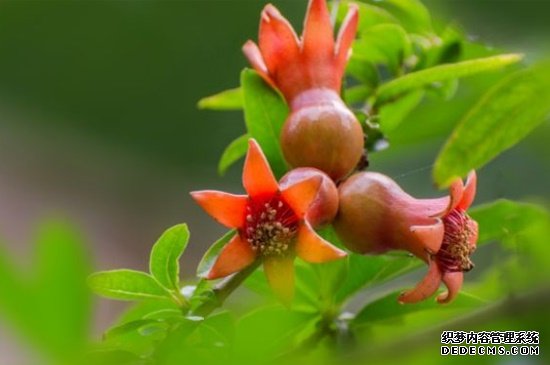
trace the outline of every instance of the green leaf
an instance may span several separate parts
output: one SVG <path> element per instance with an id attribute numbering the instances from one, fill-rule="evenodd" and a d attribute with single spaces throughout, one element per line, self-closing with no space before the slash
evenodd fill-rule
<path id="1" fill-rule="evenodd" d="M 131 352 L 118 349 L 107 349 L 105 350 L 97 350 L 87 353 L 85 359 L 81 360 L 83 365 L 95 365 L 99 364 L 106 365 L 145 365 L 146 363 L 142 358 Z"/>
<path id="2" fill-rule="evenodd" d="M 41 355 L 56 363 L 66 362 L 84 349 L 87 343 L 90 326 L 91 297 L 86 285 L 86 278 L 90 271 L 89 254 L 84 248 L 80 235 L 72 227 L 61 221 L 49 221 L 41 225 L 36 240 L 35 257 L 30 268 L 23 272 L 13 265 L 13 260 L 0 248 L 0 311 L 1 319 L 13 327 L 20 337 L 40 351 Z"/>
<path id="3" fill-rule="evenodd" d="M 227 146 L 222 155 L 219 162 L 218 167 L 218 171 L 220 175 L 223 175 L 231 165 L 232 165 L 246 154 L 248 147 L 248 141 L 250 138 L 250 134 L 244 134 L 234 140 Z"/>
<path id="4" fill-rule="evenodd" d="M 27 336 L 32 336 L 37 332 L 34 317 L 33 299 L 31 298 L 31 294 L 27 287 L 27 283 L 23 278 L 22 272 L 15 266 L 12 258 L 2 244 L 0 247 L 0 293 L 9 293 L 9 295 L 0 295 L 0 311 L 1 315 L 9 320 L 23 332 Z"/>
<path id="5" fill-rule="evenodd" d="M 406 305 L 399 304 L 397 299 L 401 291 L 397 291 L 387 295 L 364 306 L 352 321 L 352 325 L 357 326 L 371 325 L 405 316 L 414 313 L 422 311 L 435 310 L 439 311 L 446 310 L 469 309 L 474 309 L 482 306 L 485 302 L 478 298 L 462 292 L 458 294 L 454 301 L 450 304 L 442 305 L 433 300 L 426 300 L 418 303 Z"/>
<path id="6" fill-rule="evenodd" d="M 351 105 L 356 104 L 365 103 L 372 94 L 373 90 L 369 87 L 364 85 L 358 85 L 344 90 L 344 99 L 347 105 Z"/>
<path id="7" fill-rule="evenodd" d="M 172 290 L 179 291 L 179 259 L 188 244 L 189 236 L 189 231 L 186 224 L 179 224 L 165 231 L 154 245 L 151 252 L 149 265 L 151 274 L 157 281 L 167 289 Z"/>
<path id="8" fill-rule="evenodd" d="M 517 202 L 503 199 L 477 206 L 469 210 L 469 215 L 478 222 L 480 228 L 479 233 L 478 243 L 484 243 L 497 240 L 504 240 L 522 234 L 523 231 L 539 222 L 543 222 L 548 219 L 548 213 L 540 206 L 533 204 Z"/>
<path id="9" fill-rule="evenodd" d="M 148 300 L 136 302 L 134 303 L 121 314 L 116 320 L 115 325 L 121 325 L 125 323 L 141 319 L 147 319 L 151 316 L 155 317 L 156 313 L 163 312 L 168 312 L 170 311 L 182 313 L 181 308 L 167 297 L 163 300 Z"/>
<path id="10" fill-rule="evenodd" d="M 399 20 L 399 21 L 404 28 L 411 32 L 419 32 L 417 33 L 430 32 L 432 29 L 431 18 L 429 12 L 423 4 L 418 0 L 387 0 L 383 1 L 375 0 L 364 0 L 364 2 L 374 5 L 386 10 Z"/>
<path id="11" fill-rule="evenodd" d="M 454 25 L 448 25 L 439 36 L 434 39 L 434 35 L 418 36 L 413 37 L 413 41 L 419 52 L 417 54 L 419 58 L 415 68 L 416 70 L 428 68 L 440 64 L 451 63 L 460 61 L 463 52 L 465 41 L 465 37 L 461 30 Z"/>
<path id="12" fill-rule="evenodd" d="M 362 59 L 352 57 L 349 61 L 346 68 L 346 72 L 352 76 L 356 79 L 361 82 L 360 87 L 366 87 L 370 89 L 374 88 L 378 85 L 379 81 L 379 77 L 378 72 L 376 68 L 372 62 Z"/>
<path id="13" fill-rule="evenodd" d="M 232 230 L 228 232 L 214 243 L 213 243 L 203 256 L 197 267 L 197 276 L 201 277 L 205 277 L 208 273 L 215 262 L 218 256 L 223 248 L 230 240 L 235 234 L 237 230 Z"/>
<path id="14" fill-rule="evenodd" d="M 107 331 L 106 331 L 104 335 L 104 339 L 110 339 L 110 338 L 126 334 L 130 332 L 136 331 L 145 325 L 153 323 L 158 323 L 158 321 L 151 319 L 141 319 L 137 320 L 131 321 L 120 325 L 112 327 Z"/>
<path id="15" fill-rule="evenodd" d="M 223 110 L 238 110 L 243 109 L 243 94 L 241 88 L 236 88 L 223 91 L 214 95 L 203 98 L 198 102 L 198 109 Z"/>
<path id="16" fill-rule="evenodd" d="M 435 181 L 445 187 L 457 177 L 466 175 L 469 170 L 479 168 L 507 149 L 511 147 L 529 134 L 532 130 L 550 115 L 550 72 L 547 64 L 534 67 L 516 72 L 495 85 L 465 116 L 458 124 L 437 158 L 433 173 Z"/>
<path id="17" fill-rule="evenodd" d="M 256 139 L 270 163 L 272 169 L 276 176 L 280 177 L 286 172 L 287 168 L 279 142 L 281 132 L 283 124 L 289 113 L 288 107 L 283 99 L 275 90 L 268 86 L 256 72 L 246 68 L 241 74 L 241 84 L 244 96 L 244 112 L 247 129 L 251 137 Z"/>
<path id="18" fill-rule="evenodd" d="M 195 338 L 196 330 L 201 327 L 202 321 L 198 321 L 193 319 L 184 318 L 177 327 L 170 331 L 165 340 L 163 341 L 156 347 L 154 355 L 156 365 L 181 364 L 187 363 L 192 364 L 196 364 L 200 363 L 198 354 L 196 352 L 196 348 L 202 345 L 200 342 L 200 338 Z M 213 346 L 210 350 L 211 352 L 216 348 Z"/>
<path id="19" fill-rule="evenodd" d="M 401 71 L 401 66 L 405 60 L 412 52 L 410 39 L 405 31 L 401 26 L 394 24 L 381 24 L 372 27 L 365 31 L 358 40 L 354 43 L 351 64 L 359 62 L 370 63 L 377 65 L 386 65 L 394 75 L 398 75 Z M 358 67 L 352 66 L 352 71 Z M 369 79 L 373 77 L 369 76 Z"/>
<path id="20" fill-rule="evenodd" d="M 424 90 L 415 90 L 407 94 L 406 94 L 392 102 L 386 104 L 381 107 L 379 112 L 380 124 L 380 128 L 384 134 L 388 134 L 395 130 L 400 124 L 422 100 L 424 96 Z"/>
<path id="21" fill-rule="evenodd" d="M 106 271 L 95 273 L 89 276 L 88 281 L 89 286 L 97 293 L 103 296 L 114 299 L 127 300 L 164 299 L 169 295 L 165 289 L 161 287 L 157 281 L 149 275 L 143 272 L 126 269 Z"/>
<path id="22" fill-rule="evenodd" d="M 34 304 L 35 320 L 35 331 L 42 330 L 42 342 L 57 358 L 70 357 L 72 352 L 79 351 L 85 347 L 90 329 L 90 317 L 92 308 L 91 297 L 86 285 L 86 279 L 91 271 L 91 266 L 89 260 L 89 254 L 82 244 L 82 239 L 79 233 L 66 223 L 61 221 L 50 221 L 41 225 L 37 236 L 35 265 L 36 275 L 34 286 L 30 289 Z"/>
<path id="23" fill-rule="evenodd" d="M 316 314 L 291 311 L 278 305 L 259 308 L 245 315 L 239 320 L 236 328 L 235 341 L 235 353 L 247 357 L 245 363 L 256 363 L 258 358 L 267 359 L 288 350 L 292 345 L 296 343 L 295 339 L 300 333 L 309 330 L 308 323 L 318 318 Z"/>
<path id="24" fill-rule="evenodd" d="M 452 79 L 473 75 L 478 73 L 501 69 L 506 66 L 516 63 L 522 59 L 522 55 L 518 54 L 508 54 L 483 58 L 436 66 L 431 68 L 410 73 L 406 75 L 390 81 L 380 86 L 377 95 L 378 98 L 377 103 L 383 103 L 394 97 L 407 91 L 424 87 L 436 82 L 440 82 Z"/>
<path id="25" fill-rule="evenodd" d="M 372 256 L 365 256 L 351 253 L 348 257 L 348 274 L 345 280 L 342 281 L 336 294 L 336 302 L 342 302 L 361 289 L 386 282 L 396 277 L 407 273 L 421 266 L 421 261 L 404 253 L 400 253 Z"/>
<path id="26" fill-rule="evenodd" d="M 472 106 L 478 102 L 485 92 L 510 73 L 505 68 L 501 70 L 489 73 L 480 74 L 467 78 L 460 79 L 460 88 L 457 89 L 457 93 L 451 102 L 442 102 L 441 96 L 436 94 L 429 86 L 423 101 L 415 108 L 414 113 L 409 114 L 399 126 L 389 136 L 392 146 L 397 147 L 404 145 L 417 144 L 424 146 L 430 141 L 437 141 L 449 136 L 457 123 L 457 119 L 464 115 Z M 488 54 L 470 51 L 471 47 L 466 43 L 463 50 L 468 53 L 468 57 L 484 57 Z"/>
<path id="27" fill-rule="evenodd" d="M 359 15 L 358 33 L 363 33 L 373 26 L 386 23 L 392 23 L 396 24 L 399 23 L 398 19 L 384 9 L 370 4 L 353 2 L 357 7 L 358 5 Z M 338 12 L 338 22 L 342 23 L 349 9 L 350 1 L 341 2 Z"/>

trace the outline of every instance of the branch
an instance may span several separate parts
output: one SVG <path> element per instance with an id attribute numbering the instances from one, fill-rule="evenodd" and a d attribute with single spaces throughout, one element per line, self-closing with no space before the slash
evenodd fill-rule
<path id="1" fill-rule="evenodd" d="M 216 285 L 212 291 L 213 293 L 213 298 L 201 304 L 198 308 L 194 310 L 192 314 L 198 316 L 205 317 L 222 305 L 232 292 L 236 290 L 251 273 L 255 271 L 262 261 L 257 259 L 255 262 L 244 269 L 224 279 Z"/>

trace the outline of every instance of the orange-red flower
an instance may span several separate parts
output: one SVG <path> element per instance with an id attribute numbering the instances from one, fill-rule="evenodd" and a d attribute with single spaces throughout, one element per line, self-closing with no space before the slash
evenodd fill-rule
<path id="1" fill-rule="evenodd" d="M 287 162 L 294 167 L 314 167 L 320 169 L 335 180 L 340 180 L 352 171 L 359 161 L 364 151 L 364 137 L 362 129 L 354 114 L 349 110 L 340 97 L 340 92 L 346 64 L 348 60 L 358 24 L 358 9 L 352 4 L 335 40 L 326 0 L 310 0 L 308 8 L 302 38 L 298 37 L 289 23 L 273 5 L 267 5 L 262 12 L 259 33 L 259 46 L 250 40 L 244 45 L 243 50 L 250 63 L 266 82 L 281 91 L 291 110 L 290 114 L 284 124 L 281 136 L 281 146 Z"/>
<path id="2" fill-rule="evenodd" d="M 292 300 L 294 289 L 294 269 L 293 262 L 296 255 L 305 261 L 319 263 L 333 260 L 346 256 L 345 252 L 337 248 L 316 234 L 306 218 L 309 207 L 316 198 L 322 179 L 317 176 L 280 188 L 263 153 L 255 140 L 251 139 L 243 170 L 243 185 L 248 195 L 236 195 L 210 190 L 191 192 L 192 197 L 203 209 L 220 223 L 229 228 L 236 228 L 238 232 L 223 249 L 207 275 L 208 280 L 226 276 L 239 271 L 248 266 L 258 259 L 263 261 L 264 270 L 270 285 L 276 294 L 287 304 Z"/>
<path id="3" fill-rule="evenodd" d="M 273 5 L 269 4 L 262 11 L 259 34 L 259 47 L 251 40 L 247 41 L 243 47 L 243 51 L 251 64 L 264 80 L 281 91 L 289 103 L 298 95 L 306 90 L 315 89 L 330 89 L 339 93 L 352 42 L 354 41 L 358 20 L 358 8 L 352 4 L 335 40 L 329 13 L 325 0 L 310 0 L 306 16 L 302 38 L 298 37 L 290 24 Z"/>
<path id="4" fill-rule="evenodd" d="M 399 298 L 400 303 L 413 303 L 426 299 L 436 292 L 442 281 L 449 291 L 437 297 L 439 303 L 446 303 L 454 299 L 462 286 L 463 273 L 474 267 L 469 257 L 475 251 L 478 234 L 478 227 L 476 222 L 470 218 L 466 212 L 474 199 L 476 190 L 476 174 L 472 171 L 469 175 L 465 186 L 460 178 L 451 185 L 449 196 L 435 199 L 417 199 L 404 192 L 395 181 L 384 175 L 372 172 L 357 173 L 339 187 L 340 201 L 340 209 L 334 224 L 337 232 L 347 247 L 356 252 L 370 254 L 377 254 L 392 250 L 407 250 L 429 264 L 428 274 L 415 288 L 402 294 Z"/>

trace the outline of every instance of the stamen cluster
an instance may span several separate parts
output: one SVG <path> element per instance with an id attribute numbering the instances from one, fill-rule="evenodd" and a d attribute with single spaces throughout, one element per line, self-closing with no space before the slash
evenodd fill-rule
<path id="1" fill-rule="evenodd" d="M 469 256 L 475 251 L 476 246 L 471 244 L 472 238 L 475 233 L 473 229 L 473 221 L 466 212 L 459 209 L 453 209 L 448 215 L 443 218 L 444 230 L 444 238 L 440 250 L 437 252 L 436 259 L 440 268 L 444 272 L 466 272 L 472 270 L 474 265 Z"/>
<path id="2" fill-rule="evenodd" d="M 298 219 L 289 206 L 279 196 L 275 196 L 267 202 L 260 204 L 250 201 L 246 208 L 246 214 L 245 235 L 247 242 L 251 245 L 253 250 L 258 252 L 263 255 L 282 255 L 286 253 L 296 235 L 298 226 Z"/>

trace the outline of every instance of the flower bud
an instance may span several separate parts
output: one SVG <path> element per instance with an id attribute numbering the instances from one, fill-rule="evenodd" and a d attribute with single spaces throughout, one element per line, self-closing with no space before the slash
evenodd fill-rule
<path id="1" fill-rule="evenodd" d="M 444 303 L 451 301 L 457 294 L 462 284 L 463 272 L 469 271 L 473 266 L 470 257 L 476 247 L 478 232 L 477 223 L 469 217 L 466 211 L 474 199 L 476 186 L 476 177 L 475 172 L 470 173 L 466 185 L 460 179 L 451 184 L 449 196 L 435 199 L 416 199 L 401 189 L 397 183 L 383 174 L 371 172 L 357 173 L 339 186 L 340 205 L 338 214 L 334 222 L 335 229 L 347 248 L 355 252 L 365 254 L 378 254 L 393 250 L 406 250 L 429 264 L 430 268 L 427 276 L 416 288 L 401 295 L 399 299 L 401 303 L 414 303 L 425 299 L 433 294 L 438 288 L 441 281 L 447 286 L 448 292 L 439 296 L 437 301 Z"/>
<path id="2" fill-rule="evenodd" d="M 250 40 L 244 44 L 243 50 L 251 65 L 267 83 L 281 92 L 290 107 L 291 112 L 285 123 L 281 136 L 281 144 L 285 158 L 292 167 L 314 167 L 323 171 L 336 181 L 340 180 L 350 173 L 358 163 L 363 153 L 364 134 L 361 127 L 354 115 L 346 106 L 339 95 L 346 66 L 351 50 L 351 45 L 355 37 L 358 21 L 358 8 L 352 5 L 335 39 L 326 0 L 310 0 L 305 22 L 302 37 L 298 37 L 289 23 L 273 5 L 267 5 L 262 12 L 259 35 L 259 45 Z"/>
<path id="3" fill-rule="evenodd" d="M 364 139 L 362 129 L 354 114 L 347 108 L 335 92 L 326 89 L 324 90 L 310 90 L 298 96 L 291 105 L 291 113 L 284 125 L 281 137 L 281 144 L 284 155 L 289 164 L 294 167 L 300 167 L 311 166 L 323 171 L 336 181 L 340 180 L 353 170 L 359 161 L 363 152 L 363 145 Z"/>

